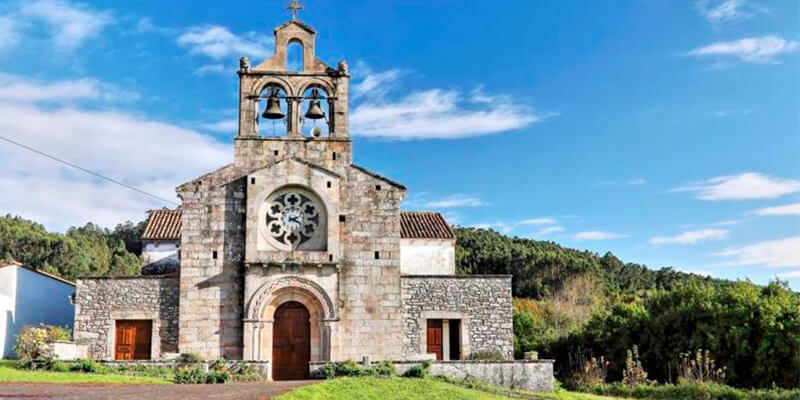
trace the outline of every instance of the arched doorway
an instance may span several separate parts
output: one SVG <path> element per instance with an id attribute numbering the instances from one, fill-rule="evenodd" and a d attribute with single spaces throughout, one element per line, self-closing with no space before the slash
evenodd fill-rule
<path id="1" fill-rule="evenodd" d="M 279 306 L 274 315 L 272 363 L 272 370 L 273 380 L 295 380 L 308 379 L 309 375 L 310 349 L 311 340 L 310 316 L 309 311 L 302 303 L 290 301 Z"/>

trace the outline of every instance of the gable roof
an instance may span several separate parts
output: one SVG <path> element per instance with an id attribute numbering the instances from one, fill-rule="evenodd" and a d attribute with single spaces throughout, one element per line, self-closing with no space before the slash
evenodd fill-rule
<path id="1" fill-rule="evenodd" d="M 404 190 L 408 190 L 405 186 L 399 183 L 381 175 L 377 173 L 355 164 L 351 164 L 351 167 L 355 168 L 355 169 L 375 178 L 383 181 L 399 189 Z"/>
<path id="2" fill-rule="evenodd" d="M 165 208 L 157 210 L 151 210 L 145 229 L 141 237 L 142 240 L 180 240 L 182 210 L 180 207 L 174 210 Z"/>
<path id="3" fill-rule="evenodd" d="M 416 239 L 455 239 L 455 234 L 441 213 L 434 212 L 401 212 L 401 238 Z"/>
<path id="4" fill-rule="evenodd" d="M 60 277 L 37 269 L 23 264 L 16 261 L 12 260 L 10 261 L 0 261 L 0 269 L 7 267 L 14 266 L 30 271 L 49 278 L 75 287 L 75 283 Z"/>

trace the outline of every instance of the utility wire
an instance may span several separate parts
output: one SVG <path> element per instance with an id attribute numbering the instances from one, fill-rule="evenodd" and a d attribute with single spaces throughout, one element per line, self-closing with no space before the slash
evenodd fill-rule
<path id="1" fill-rule="evenodd" d="M 2 136 L 0 136 L 0 139 L 50 159 L 102 179 L 124 187 L 128 189 L 164 202 L 170 203 L 175 205 L 179 205 L 178 203 L 147 192 L 138 188 L 113 179 L 70 162 L 61 159 L 31 147 Z"/>

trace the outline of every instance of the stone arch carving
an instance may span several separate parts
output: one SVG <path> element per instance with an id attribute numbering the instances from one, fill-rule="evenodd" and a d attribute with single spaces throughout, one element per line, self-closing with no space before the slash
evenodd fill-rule
<path id="1" fill-rule="evenodd" d="M 313 87 L 317 87 L 325 92 L 326 97 L 335 97 L 335 92 L 334 88 L 329 81 L 324 80 L 318 78 L 310 77 L 299 82 L 297 92 L 298 96 L 302 96 L 307 90 Z"/>
<path id="2" fill-rule="evenodd" d="M 324 289 L 316 283 L 308 279 L 297 277 L 283 277 L 266 282 L 255 292 L 250 301 L 246 314 L 249 319 L 255 320 L 259 319 L 263 308 L 271 302 L 279 290 L 285 288 L 294 288 L 304 290 L 316 299 L 322 307 L 323 313 L 321 317 L 327 320 L 333 320 L 339 317 L 333 302 Z"/>
<path id="3" fill-rule="evenodd" d="M 281 87 L 288 97 L 296 97 L 297 95 L 292 84 L 284 78 L 276 76 L 262 76 L 253 86 L 253 92 L 250 94 L 254 96 L 259 96 L 261 93 L 267 86 L 272 84 Z"/>

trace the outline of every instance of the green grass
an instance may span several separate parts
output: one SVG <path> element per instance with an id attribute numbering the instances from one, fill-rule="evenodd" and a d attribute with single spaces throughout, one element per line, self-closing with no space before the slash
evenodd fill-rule
<path id="1" fill-rule="evenodd" d="M 392 378 L 386 379 L 366 378 L 339 378 L 300 388 L 276 398 L 275 400 L 333 400 L 337 399 L 360 400 L 426 400 L 430 399 L 443 400 L 505 400 L 509 398 L 487 393 L 482 391 L 473 390 L 431 379 Z M 606 397 L 586 394 L 561 391 L 557 394 L 538 395 L 543 399 L 562 400 L 622 400 L 618 398 Z"/>
<path id="2" fill-rule="evenodd" d="M 0 382 L 9 383 L 9 382 L 26 383 L 107 383 L 130 384 L 154 384 L 171 383 L 170 379 L 147 377 L 126 376 L 118 375 L 108 375 L 77 373 L 70 373 L 39 371 L 30 371 L 18 370 L 13 367 L 14 361 L 4 360 L 0 362 Z"/>

